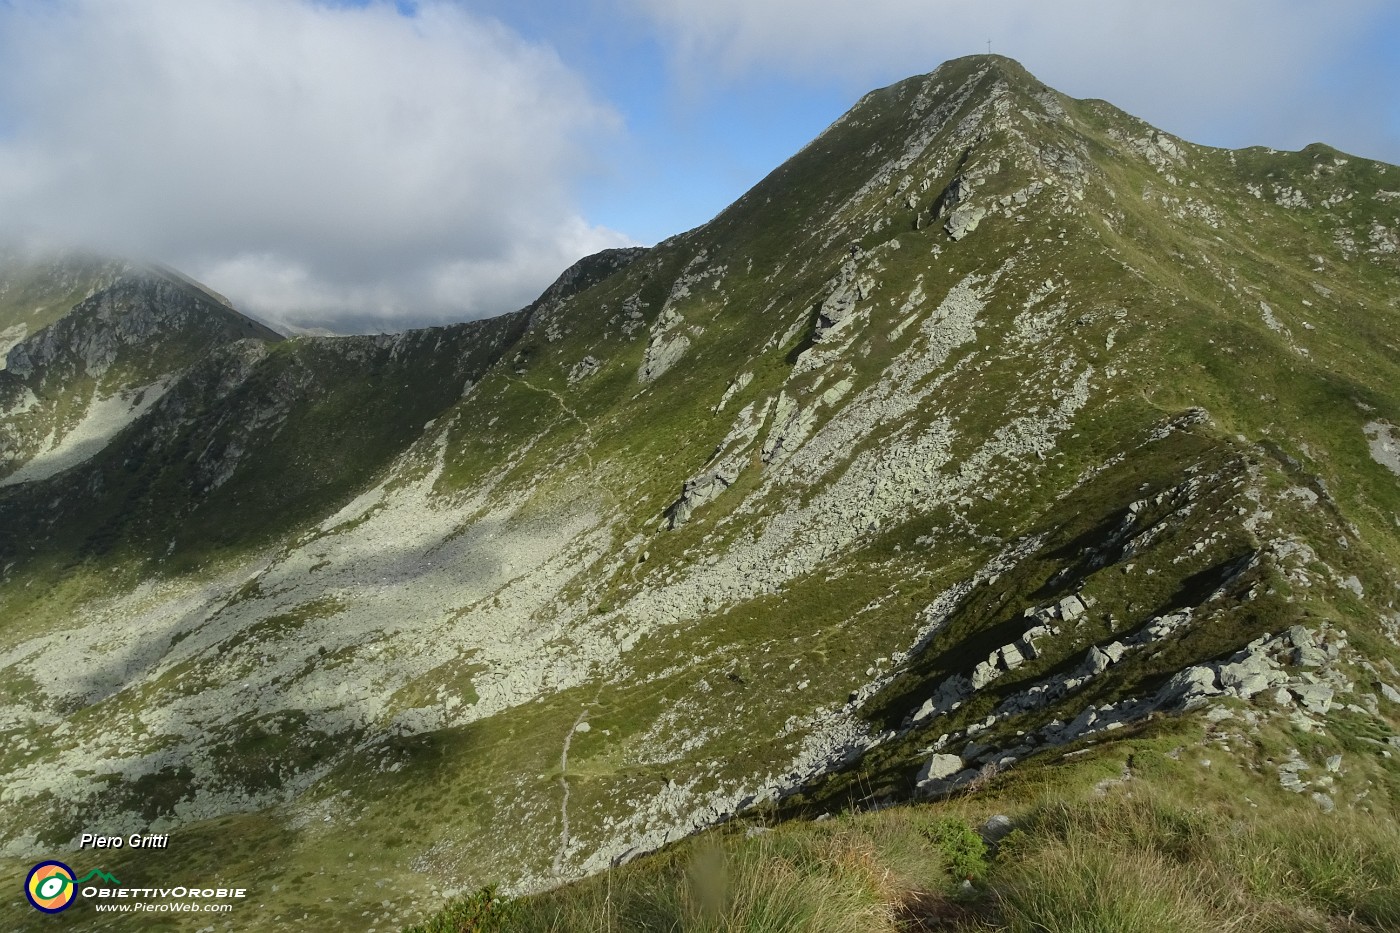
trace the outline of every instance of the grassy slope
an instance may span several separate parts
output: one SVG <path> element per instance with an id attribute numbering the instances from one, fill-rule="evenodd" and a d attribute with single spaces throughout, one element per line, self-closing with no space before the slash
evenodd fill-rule
<path id="1" fill-rule="evenodd" d="M 1358 809 L 1323 815 L 1256 777 L 1275 763 L 1275 748 L 1298 740 L 1271 730 L 1244 737 L 1237 719 L 1210 724 L 1190 719 L 1156 723 L 1108 744 L 1084 746 L 1071 760 L 1024 768 L 958 799 L 769 825 L 760 815 L 699 836 L 606 874 L 535 897 L 495 904 L 499 922 L 470 922 L 482 895 L 455 902 L 412 933 L 459 933 L 472 930 L 565 931 L 898 931 L 927 930 L 1141 933 L 1214 931 L 1387 930 L 1400 923 L 1400 846 L 1393 796 L 1378 795 Z M 1311 739 L 1307 757 L 1318 768 L 1331 753 L 1343 755 L 1337 783 L 1362 788 L 1376 777 L 1376 750 L 1338 739 Z M 975 831 L 994 813 L 1010 817 L 1011 833 L 989 848 Z"/>
<path id="2" fill-rule="evenodd" d="M 1138 456 L 1046 517 L 1061 544 L 984 598 L 988 611 L 973 605 L 946 641 L 960 658 L 999 644 L 995 621 L 1017 616 L 1022 605 L 1060 595 L 1042 582 L 1118 519 L 1129 499 L 1168 487 L 1201 466 L 1262 470 L 1275 490 L 1300 481 L 1336 497 L 1335 513 L 1345 514 L 1363 543 L 1360 553 L 1331 546 L 1324 558 L 1383 592 L 1396 565 L 1394 481 L 1366 455 L 1361 426 L 1370 410 L 1394 412 L 1397 357 L 1389 340 L 1395 309 L 1387 297 L 1395 263 L 1382 254 L 1362 263 L 1344 255 L 1333 239 L 1339 229 L 1364 229 L 1380 211 L 1391 225 L 1396 217 L 1368 196 L 1383 186 L 1386 167 L 1351 159 L 1343 173 L 1331 174 L 1333 153 L 1316 148 L 1300 154 L 1226 153 L 1187 147 L 1193 165 L 1181 175 L 1224 213 L 1214 224 L 1167 209 L 1147 192 L 1176 187 L 1138 160 L 1126 158 L 1108 131 L 1130 133 L 1141 126 L 1102 104 L 1066 102 L 1095 151 L 1109 193 L 1085 219 L 1064 222 L 1076 234 L 1033 257 L 1046 273 L 1069 269 L 1084 304 L 1127 308 L 1117 343 L 1131 347 L 1128 372 L 1110 406 L 1084 421 L 1083 436 L 1063 450 L 1068 462 L 1035 469 L 1050 496 L 1069 477 L 1102 460 L 1157 417 L 1201 404 L 1211 411 L 1215 428 L 1156 462 Z M 1142 664 L 1121 671 L 1075 703 L 1110 700 L 1158 682 L 1193 659 L 1224 656 L 1260 632 L 1281 630 L 1294 620 L 1345 622 L 1381 656 L 1388 651 L 1370 637 L 1365 610 L 1342 594 L 1311 593 L 1266 602 L 1206 627 Z M 750 619 L 781 643 L 785 611 L 802 620 L 804 636 L 814 636 L 816 618 L 841 619 L 872 595 L 886 595 L 891 567 L 869 592 L 845 591 L 861 577 L 862 557 L 855 555 L 837 583 L 813 579 L 810 603 L 800 584 L 780 603 L 758 603 L 715 622 L 717 642 L 733 638 L 733 657 L 750 657 L 768 641 L 733 636 Z M 1107 570 L 1086 580 L 1072 576 L 1059 590 L 1085 584 L 1107 604 L 1118 631 L 1184 601 L 1190 569 L 1205 575 L 1258 545 L 1242 528 L 1234 528 L 1192 567 L 1154 566 L 1176 572 L 1115 587 Z M 858 770 L 790 803 L 795 814 L 908 790 L 911 741 L 869 756 Z M 1363 208 L 1326 218 L 1277 209 L 1248 193 L 1246 185 L 1303 176 L 1315 201 L 1333 190 L 1352 191 Z M 894 725 L 947 670 L 931 652 L 871 712 Z M 619 876 L 539 901 L 567 913 L 611 885 L 645 888 L 642 896 L 675 900 L 685 888 L 674 873 L 661 883 Z M 978 517 L 1006 535 L 1027 531 L 1026 518 L 1039 512 L 1037 492 L 1027 487 L 1013 509 L 984 508 Z M 1022 385 L 1030 372 L 1018 369 L 984 372 L 966 388 L 967 416 L 975 418 L 1001 380 Z M 791 164 L 770 178 L 794 191 L 834 190 L 831 201 L 840 200 L 841 164 L 832 158 L 830 176 L 809 179 Z M 686 432 L 712 421 L 698 407 L 672 412 L 683 428 L 655 438 L 655 448 L 686 451 Z M 1298 509 L 1279 523 L 1315 543 L 1331 521 Z M 1304 357 L 1261 319 L 1257 302 L 1266 300 L 1310 352 Z M 772 203 L 762 186 L 714 225 L 735 237 L 746 206 Z M 1091 358 L 1112 322 L 1101 316 L 1073 335 Z M 725 335 L 739 330 L 748 342 L 757 336 L 733 311 L 754 312 L 757 302 L 733 299 L 725 289 L 730 318 Z M 838 650 L 828 668 L 839 682 L 823 692 L 832 696 L 861 660 Z M 1387 883 L 1395 865 L 1383 858 L 1360 873 L 1358 885 Z M 1012 679 L 968 709 L 961 719 L 977 719 L 1016 683 Z M 713 527 L 702 521 L 659 546 L 679 550 Z M 1290 811 L 1281 807 L 1258 829 L 1261 839 L 1286 830 Z M 988 257 L 953 254 L 946 282 Z M 911 566 L 901 566 L 906 584 L 889 592 L 936 584 Z M 873 631 L 863 631 L 866 659 L 890 645 Z M 893 544 L 915 538 L 919 528 L 891 529 L 883 556 Z M 957 575 L 957 559 L 944 553 L 944 580 Z M 1025 669 L 1024 680 L 1053 667 L 1054 658 Z M 1207 906 L 1203 929 L 1221 918 L 1219 904 Z M 1248 895 L 1261 911 L 1270 892 L 1258 887 Z M 853 134 L 842 139 L 862 152 L 872 142 Z M 888 110 L 866 121 L 887 133 Z M 764 368 L 760 365 L 749 398 L 761 394 Z M 889 606 L 896 618 L 914 604 L 900 600 Z M 718 430 L 693 444 L 702 451 L 723 431 Z M 809 656 L 828 655 L 820 635 Z M 715 707 L 736 702 L 726 687 Z M 1178 549 L 1201 531 L 1187 527 Z M 1261 446 L 1237 448 L 1236 434 Z M 666 431 L 660 415 L 647 433 Z M 1227 859 L 1229 853 L 1211 852 L 1203 860 Z M 775 300 L 804 294 L 801 285 Z M 985 237 L 1007 236 L 993 225 Z M 867 358 L 880 362 L 878 342 Z M 901 250 L 900 256 L 919 256 L 920 250 Z M 1311 174 L 1321 164 L 1322 184 Z"/>

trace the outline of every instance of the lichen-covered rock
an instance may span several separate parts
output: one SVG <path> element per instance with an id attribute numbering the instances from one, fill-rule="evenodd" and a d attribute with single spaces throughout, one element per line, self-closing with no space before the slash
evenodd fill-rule
<path id="1" fill-rule="evenodd" d="M 1083 668 L 1084 672 L 1091 676 L 1096 675 L 1107 669 L 1113 662 L 1111 657 L 1097 646 L 1092 646 L 1088 653 Z"/>
<path id="2" fill-rule="evenodd" d="M 1217 695 L 1221 692 L 1216 671 L 1208 666 L 1192 666 L 1176 674 L 1164 685 L 1159 695 L 1165 700 L 1187 705 L 1192 705 L 1205 698 Z"/>
<path id="3" fill-rule="evenodd" d="M 944 714 L 958 708 L 976 689 L 968 677 L 956 675 L 943 681 L 934 696 L 923 703 L 913 716 L 913 722 L 918 722 Z"/>
<path id="4" fill-rule="evenodd" d="M 1364 431 L 1367 438 L 1371 456 L 1376 462 L 1400 477 L 1400 430 L 1393 425 L 1380 421 L 1373 421 L 1364 425 Z"/>
<path id="5" fill-rule="evenodd" d="M 965 205 L 953 211 L 945 223 L 945 227 L 950 237 L 955 241 L 960 240 L 976 230 L 982 221 L 988 215 L 986 209 L 980 205 Z"/>
<path id="6" fill-rule="evenodd" d="M 1076 595 L 1070 595 L 1061 600 L 1055 607 L 1059 618 L 1066 621 L 1075 621 L 1085 613 L 1086 608 L 1081 600 Z"/>
<path id="7" fill-rule="evenodd" d="M 1335 695 L 1332 687 L 1325 684 L 1299 684 L 1288 687 L 1304 708 L 1315 713 L 1326 713 L 1331 707 Z"/>
<path id="8" fill-rule="evenodd" d="M 683 334 L 674 334 L 660 333 L 653 336 L 644 352 L 644 358 L 638 374 L 639 381 L 643 383 L 652 382 L 659 378 L 682 358 L 690 345 L 690 338 Z"/>
<path id="9" fill-rule="evenodd" d="M 992 661 L 981 661 L 973 670 L 970 679 L 973 690 L 980 690 L 999 676 L 1001 672 Z"/>
<path id="10" fill-rule="evenodd" d="M 1219 682 L 1223 689 L 1243 698 L 1248 698 L 1284 682 L 1287 678 L 1282 672 L 1272 667 L 1263 655 L 1249 654 L 1240 660 L 1220 667 L 1219 674 Z"/>
<path id="11" fill-rule="evenodd" d="M 965 768 L 963 759 L 957 755 L 939 753 L 931 756 L 923 765 L 917 775 L 916 781 L 919 786 L 925 786 L 934 781 L 940 781 L 953 776 Z"/>
<path id="12" fill-rule="evenodd" d="M 577 383 L 594 374 L 601 368 L 601 361 L 590 354 L 583 358 L 570 369 L 567 378 L 570 385 Z"/>
<path id="13" fill-rule="evenodd" d="M 1001 666 L 1005 671 L 1012 671 L 1024 663 L 1025 659 L 1016 645 L 1013 644 L 1002 647 L 998 652 Z"/>

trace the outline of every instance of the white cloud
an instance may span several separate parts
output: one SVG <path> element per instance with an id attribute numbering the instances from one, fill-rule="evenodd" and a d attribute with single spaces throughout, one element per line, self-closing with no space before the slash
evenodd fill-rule
<path id="1" fill-rule="evenodd" d="M 21 0 L 0 6 L 0 223 L 17 232 L 153 256 L 189 271 L 251 310 L 282 322 L 367 327 L 479 316 L 520 307 L 583 253 L 627 242 L 622 234 L 586 224 L 572 205 L 571 191 L 592 167 L 592 145 L 618 130 L 619 120 L 552 51 L 446 2 L 425 3 L 409 18 L 384 1 L 352 8 L 297 0 Z"/>
<path id="2" fill-rule="evenodd" d="M 715 0 L 627 0 L 658 26 L 684 79 L 709 83 L 774 72 L 799 79 L 832 82 L 858 90 L 934 69 L 942 60 L 985 51 L 988 38 L 994 51 L 1017 58 L 1044 81 L 1070 94 L 1101 97 L 1183 136 L 1217 144 L 1297 146 L 1319 140 L 1400 161 L 1400 141 L 1395 135 L 1391 80 L 1382 79 L 1391 54 L 1366 54 L 1367 41 L 1375 23 L 1395 11 L 1388 0 L 1322 4 L 1296 0 L 1060 0 Z"/>
<path id="3" fill-rule="evenodd" d="M 427 324 L 489 316 L 525 305 L 577 259 L 600 250 L 626 244 L 626 238 L 571 216 L 559 225 L 524 234 L 500 250 L 486 256 L 460 255 L 418 262 L 373 278 L 342 273 L 332 278 L 319 276 L 306 262 L 270 252 L 249 252 L 195 263 L 186 270 L 201 282 L 218 284 L 223 294 L 239 296 L 238 306 L 250 308 L 292 330 L 371 331 L 404 323 Z M 414 302 L 405 312 L 405 300 Z"/>

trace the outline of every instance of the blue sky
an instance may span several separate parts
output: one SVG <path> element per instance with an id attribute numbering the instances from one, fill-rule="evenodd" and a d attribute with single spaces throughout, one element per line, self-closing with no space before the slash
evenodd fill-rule
<path id="1" fill-rule="evenodd" d="M 615 1 L 578 6 L 562 16 L 559 3 L 493 0 L 472 5 L 527 37 L 557 49 L 566 62 L 580 71 L 601 97 L 616 107 L 624 122 L 624 131 L 612 140 L 597 173 L 578 189 L 581 207 L 597 223 L 622 231 L 648 245 L 707 221 L 843 114 L 867 90 L 842 81 L 798 80 L 774 73 L 715 84 L 681 71 L 659 31 Z"/>
<path id="2" fill-rule="evenodd" d="M 352 0 L 0 0 L 0 233 L 42 243 L 72 243 L 169 262 L 208 282 L 247 309 L 286 327 L 378 330 L 499 313 L 525 304 L 578 256 L 607 246 L 654 242 L 708 220 L 828 125 L 865 92 L 987 47 L 1018 59 L 1048 84 L 1074 96 L 1104 98 L 1170 132 L 1211 145 L 1295 148 L 1320 140 L 1357 154 L 1400 163 L 1400 4 L 1385 0 L 1321 4 L 1308 0 L 994 0 L 571 0 Z"/>
<path id="3" fill-rule="evenodd" d="M 618 1 L 578 5 L 562 16 L 559 2 L 489 0 L 472 6 L 532 39 L 551 45 L 621 112 L 628 131 L 611 155 L 608 174 L 581 192 L 589 216 L 649 243 L 706 221 L 837 118 L 866 91 L 932 69 L 945 58 L 991 50 L 1019 59 L 1054 87 L 1075 96 L 1105 98 L 1170 131 L 1200 143 L 1234 148 L 1256 144 L 1295 149 L 1318 140 L 1361 155 L 1400 163 L 1400 3 L 1354 3 L 1351 18 L 1334 16 L 1318 5 L 1294 2 L 1209 4 L 1235 13 L 1223 19 L 1236 28 L 1208 44 L 1193 36 L 1191 3 L 1178 6 L 1174 14 L 1184 28 L 1159 40 L 1178 50 L 1133 61 L 1066 61 L 1028 28 L 1015 28 L 991 18 L 930 41 L 926 55 L 901 47 L 882 55 L 878 36 L 922 6 L 935 22 L 949 4 L 923 2 L 850 5 L 870 15 L 876 54 L 833 68 L 818 48 L 807 61 L 779 50 L 771 62 L 758 55 L 722 66 L 713 61 L 685 61 L 675 30 L 695 21 L 762 32 L 763 23 L 714 9 L 709 2 L 689 4 L 698 15 L 673 19 L 637 17 L 649 4 Z M 1254 60 L 1260 53 L 1293 79 L 1260 93 L 1211 107 L 1190 93 L 1201 89 L 1186 81 L 1177 99 L 1160 69 L 1191 72 L 1200 56 L 1228 54 L 1234 49 Z M 1039 5 L 1099 20 L 1108 8 L 1128 32 L 1146 3 L 1120 2 Z M 1298 32 L 1259 28 L 1265 20 L 1302 13 Z M 824 16 L 821 2 L 772 5 Z M 1311 21 L 1333 21 L 1338 28 L 1308 37 Z M 1124 64 L 1148 73 L 1124 75 Z"/>

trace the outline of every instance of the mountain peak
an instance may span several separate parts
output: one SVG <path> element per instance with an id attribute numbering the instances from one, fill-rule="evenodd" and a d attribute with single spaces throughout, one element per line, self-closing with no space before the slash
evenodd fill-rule
<path id="1" fill-rule="evenodd" d="M 1041 82 L 1017 60 L 997 53 L 976 53 L 943 62 L 925 77 L 955 78 L 955 76 L 981 72 L 993 74 L 1007 81 L 1037 90 L 1045 89 L 1045 85 Z"/>

